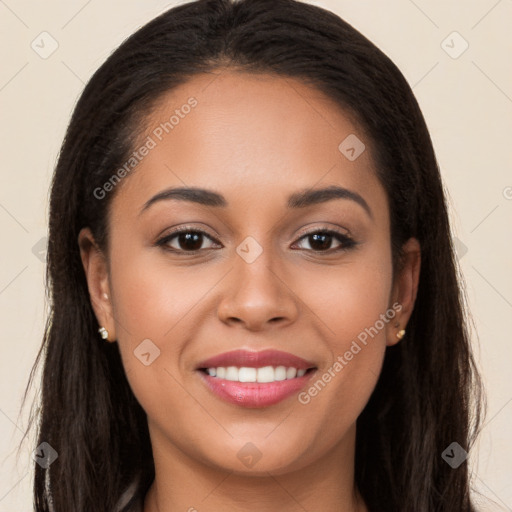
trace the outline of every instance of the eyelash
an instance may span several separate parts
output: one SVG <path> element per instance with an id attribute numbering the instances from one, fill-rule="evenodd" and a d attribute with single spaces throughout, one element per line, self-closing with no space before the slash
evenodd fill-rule
<path id="1" fill-rule="evenodd" d="M 297 241 L 301 241 L 309 236 L 317 234 L 322 234 L 335 237 L 342 245 L 334 249 L 329 249 L 322 251 L 311 249 L 305 249 L 306 251 L 313 252 L 317 254 L 331 254 L 349 250 L 355 247 L 358 243 L 346 234 L 330 229 L 316 229 L 303 234 Z M 211 240 L 212 242 L 217 243 L 216 240 L 204 231 L 196 228 L 184 227 L 175 230 L 158 240 L 154 245 L 161 247 L 165 250 L 178 254 L 184 254 L 193 255 L 205 249 L 200 249 L 188 251 L 169 247 L 167 243 L 181 234 L 188 233 L 200 234 Z"/>

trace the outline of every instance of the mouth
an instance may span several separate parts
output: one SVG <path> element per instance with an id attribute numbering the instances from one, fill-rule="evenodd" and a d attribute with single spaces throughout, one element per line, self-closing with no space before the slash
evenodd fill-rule
<path id="1" fill-rule="evenodd" d="M 302 389 L 306 387 L 319 368 L 308 361 L 288 353 L 271 350 L 256 352 L 245 351 L 241 350 L 222 354 L 209 359 L 196 368 L 196 372 L 211 393 L 223 401 L 240 407 L 253 408 L 262 408 L 277 404 L 296 394 Z"/>
<path id="2" fill-rule="evenodd" d="M 256 351 L 238 350 L 215 356 L 199 364 L 196 371 L 207 388 L 217 397 L 229 403 L 244 407 L 257 408 L 266 407 L 276 404 L 297 393 L 306 386 L 316 372 L 318 368 L 315 364 L 292 354 L 274 350 Z"/>

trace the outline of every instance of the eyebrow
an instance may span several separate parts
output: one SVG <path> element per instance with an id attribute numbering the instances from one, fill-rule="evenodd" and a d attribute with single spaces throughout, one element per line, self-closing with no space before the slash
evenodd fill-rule
<path id="1" fill-rule="evenodd" d="M 325 188 L 317 189 L 305 189 L 292 194 L 288 197 L 287 206 L 288 209 L 296 209 L 324 203 L 334 199 L 346 199 L 354 201 L 361 206 L 373 220 L 373 214 L 368 204 L 361 195 L 348 189 L 333 185 Z M 178 187 L 176 188 L 171 188 L 161 191 L 146 202 L 139 213 L 139 216 L 152 205 L 160 201 L 169 200 L 176 200 L 192 202 L 206 206 L 226 208 L 228 203 L 224 196 L 214 191 L 196 187 Z"/>

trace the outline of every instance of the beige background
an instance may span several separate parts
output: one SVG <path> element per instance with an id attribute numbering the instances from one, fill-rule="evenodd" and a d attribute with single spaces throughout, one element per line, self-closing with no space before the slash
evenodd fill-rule
<path id="1" fill-rule="evenodd" d="M 429 126 L 449 196 L 454 235 L 458 240 L 460 263 L 467 285 L 467 291 L 479 338 L 474 342 L 488 392 L 488 415 L 476 449 L 469 456 L 475 476 L 475 486 L 500 505 L 496 510 L 512 510 L 512 447 L 510 429 L 512 422 L 512 346 L 510 333 L 512 314 L 512 179 L 510 156 L 512 125 L 512 38 L 510 34 L 512 0 L 432 1 L 393 0 L 387 1 L 328 0 L 311 2 L 335 11 L 367 36 L 395 61 L 413 87 Z M 46 306 L 44 291 L 44 248 L 47 225 L 47 196 L 52 171 L 72 108 L 87 80 L 108 55 L 129 34 L 167 8 L 179 2 L 99 0 L 30 2 L 26 0 L 0 0 L 0 106 L 1 110 L 0 223 L 2 231 L 2 264 L 0 268 L 0 309 L 2 330 L 0 368 L 0 512 L 31 510 L 31 445 L 27 442 L 17 461 L 16 449 L 26 424 L 27 409 L 18 417 L 21 397 L 42 336 Z M 46 37 L 44 47 L 48 52 L 54 39 L 58 44 L 56 51 L 45 60 L 30 47 L 33 40 L 43 52 L 41 38 Z M 38 36 L 45 30 L 52 36 Z M 467 41 L 468 49 L 459 56 Z"/>

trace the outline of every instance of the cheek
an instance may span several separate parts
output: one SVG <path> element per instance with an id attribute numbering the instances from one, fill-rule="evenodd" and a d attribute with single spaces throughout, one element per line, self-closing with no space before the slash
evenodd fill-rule
<path id="1" fill-rule="evenodd" d="M 192 318 L 197 319 L 197 306 L 206 290 L 214 286 L 216 280 L 211 275 L 199 280 L 193 278 L 194 272 L 184 267 L 171 266 L 163 257 L 155 258 L 154 251 L 128 252 L 120 258 L 113 254 L 111 260 L 111 281 L 117 339 L 121 356 L 127 377 L 134 393 L 143 407 L 151 409 L 153 401 L 156 410 L 161 406 L 161 390 L 165 389 L 171 401 L 182 401 L 184 397 L 179 395 L 173 375 L 180 381 L 178 364 L 187 341 L 194 336 Z"/>
<path id="2" fill-rule="evenodd" d="M 203 296 L 206 283 L 191 279 L 191 271 L 170 266 L 165 260 L 140 253 L 120 258 L 112 258 L 111 277 L 117 338 L 122 361 L 129 384 L 136 398 L 151 419 L 164 416 L 166 428 L 170 431 L 182 431 L 182 421 L 194 412 L 194 404 L 181 384 L 182 378 L 180 374 L 179 361 L 189 339 L 194 336 L 190 319 L 196 311 L 195 307 Z M 168 405 L 179 404 L 180 414 L 167 414 L 170 409 L 162 408 L 163 403 Z"/>
<path id="3" fill-rule="evenodd" d="M 388 252 L 388 246 L 384 237 L 382 242 L 353 253 L 347 256 L 343 263 L 337 266 L 309 268 L 308 272 L 303 272 L 297 279 L 297 292 L 320 320 L 323 327 L 323 332 L 331 350 L 332 356 L 344 353 L 350 346 L 352 340 L 364 341 L 370 330 L 372 334 L 371 339 L 383 341 L 386 335 L 385 328 L 390 319 L 381 320 L 389 308 L 389 301 L 392 285 L 392 273 L 391 256 Z M 393 309 L 387 316 L 395 316 Z"/>
<path id="4" fill-rule="evenodd" d="M 114 292 L 115 318 L 120 326 L 119 338 L 130 339 L 134 342 L 146 338 L 153 338 L 159 342 L 166 337 L 175 335 L 175 328 L 197 304 L 204 294 L 205 287 L 213 286 L 214 280 L 210 284 L 203 279 L 194 279 L 194 271 L 184 266 L 173 266 L 157 253 L 158 249 L 136 252 L 121 258 L 112 257 L 111 281 Z"/>
<path id="5" fill-rule="evenodd" d="M 389 304 L 392 281 L 391 266 L 391 257 L 386 257 L 386 244 L 381 249 L 356 256 L 335 271 L 318 272 L 315 277 L 315 287 L 311 288 L 304 300 L 320 319 L 319 324 L 328 357 L 309 386 L 298 400 L 312 414 L 324 418 L 318 423 L 326 426 L 325 438 L 343 431 L 356 419 L 366 404 L 378 380 L 386 348 L 387 326 L 393 322 L 396 312 Z M 334 425 L 325 415 L 333 414 L 333 410 L 339 420 Z M 306 286 L 306 278 L 302 285 Z"/>
<path id="6" fill-rule="evenodd" d="M 330 286 L 329 293 L 329 300 L 323 309 L 326 323 L 332 326 L 335 338 L 340 340 L 340 350 L 345 347 L 347 341 L 358 339 L 364 342 L 365 335 L 370 329 L 374 338 L 385 338 L 385 326 L 382 322 L 381 315 L 385 314 L 388 308 L 389 295 L 391 290 L 391 275 L 382 269 L 376 268 L 372 271 L 371 267 L 361 265 L 350 269 L 347 273 L 342 275 L 339 282 Z M 376 325 L 378 333 L 373 330 Z"/>

